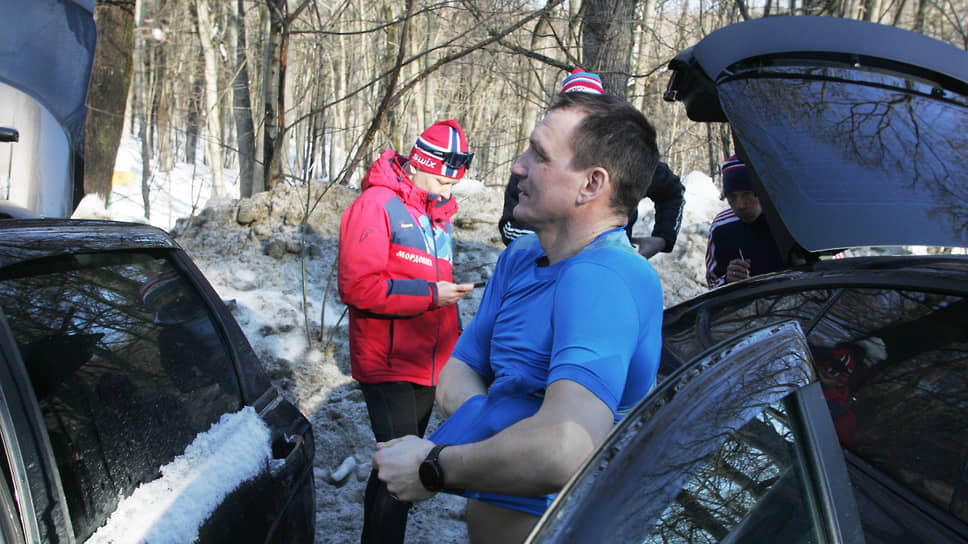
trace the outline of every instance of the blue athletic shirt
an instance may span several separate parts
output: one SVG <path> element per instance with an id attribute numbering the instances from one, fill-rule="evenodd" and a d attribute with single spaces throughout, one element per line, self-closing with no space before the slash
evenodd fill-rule
<path id="1" fill-rule="evenodd" d="M 430 436 L 434 443 L 460 444 L 480 441 L 537 412 L 549 384 L 561 379 L 572 380 L 587 388 L 611 409 L 617 422 L 653 387 L 660 357 L 663 302 L 660 279 L 652 266 L 633 249 L 622 227 L 605 232 L 575 256 L 549 266 L 539 266 L 546 258 L 534 233 L 516 239 L 499 257 L 494 274 L 488 284 L 477 312 L 459 338 L 452 355 L 472 367 L 489 387 L 488 394 L 469 399 Z M 554 496 L 525 498 L 478 493 L 468 489 L 464 496 L 540 515 Z"/>

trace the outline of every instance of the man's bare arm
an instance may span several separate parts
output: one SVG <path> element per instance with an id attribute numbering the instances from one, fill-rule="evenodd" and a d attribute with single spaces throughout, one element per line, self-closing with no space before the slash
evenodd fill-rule
<path id="1" fill-rule="evenodd" d="M 647 237 L 636 237 L 631 239 L 632 243 L 637 246 L 637 250 L 639 254 L 648 259 L 660 252 L 665 250 L 667 243 L 665 239 L 657 236 L 649 236 Z"/>
<path id="2" fill-rule="evenodd" d="M 476 490 L 504 494 L 531 496 L 557 492 L 603 440 L 613 425 L 613 414 L 606 404 L 582 385 L 569 380 L 559 380 L 549 385 L 541 407 L 536 414 L 513 425 L 485 441 L 446 448 L 441 454 L 440 462 L 446 477 L 447 486 L 453 488 L 472 488 Z"/>
<path id="3" fill-rule="evenodd" d="M 480 376 L 469 366 L 457 358 L 451 357 L 440 373 L 435 396 L 439 409 L 444 417 L 449 417 L 469 398 L 473 396 L 487 393 L 487 389 Z"/>

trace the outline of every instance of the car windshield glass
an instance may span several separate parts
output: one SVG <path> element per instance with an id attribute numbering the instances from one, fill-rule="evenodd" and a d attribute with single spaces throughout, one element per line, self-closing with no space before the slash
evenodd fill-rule
<path id="1" fill-rule="evenodd" d="M 963 160 L 968 146 L 968 108 L 964 97 L 914 79 L 849 67 L 785 66 L 743 72 L 718 84 L 722 104 L 738 142 L 794 239 L 809 251 L 854 247 L 904 245 L 968 246 L 968 184 L 968 161 Z"/>
<path id="2" fill-rule="evenodd" d="M 7 317 L 35 391 L 55 455 L 77 539 L 84 540 L 113 512 L 120 498 L 128 495 L 141 484 L 158 478 L 158 469 L 181 453 L 197 434 L 208 429 L 223 414 L 241 409 L 240 386 L 231 359 L 203 301 L 193 285 L 161 253 L 113 252 L 43 259 L 0 271 L 0 307 Z"/>

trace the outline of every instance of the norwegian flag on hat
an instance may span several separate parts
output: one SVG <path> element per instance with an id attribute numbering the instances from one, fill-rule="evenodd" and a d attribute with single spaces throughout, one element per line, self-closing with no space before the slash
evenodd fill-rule
<path id="1" fill-rule="evenodd" d="M 564 79 L 561 91 L 562 93 L 573 92 L 583 92 L 593 94 L 605 94 L 602 82 L 598 75 L 590 72 L 585 71 L 581 68 L 576 68 Z"/>
<path id="2" fill-rule="evenodd" d="M 473 155 L 468 153 L 468 147 L 464 132 L 456 120 L 452 119 L 435 123 L 425 130 L 418 138 L 413 147 L 409 156 L 410 162 L 419 169 L 434 174 L 460 180 L 464 175 Z M 455 169 L 454 164 L 460 165 Z"/>

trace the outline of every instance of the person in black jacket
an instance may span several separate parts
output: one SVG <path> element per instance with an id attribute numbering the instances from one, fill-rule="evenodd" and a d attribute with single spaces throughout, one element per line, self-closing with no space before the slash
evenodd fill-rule
<path id="1" fill-rule="evenodd" d="M 633 237 L 632 230 L 638 216 L 637 208 L 632 208 L 625 228 L 630 240 L 642 256 L 649 258 L 660 252 L 671 252 L 675 244 L 680 226 L 684 201 L 684 187 L 679 179 L 664 162 L 659 162 L 646 195 L 655 205 L 654 225 L 651 236 Z M 505 189 L 503 213 L 498 225 L 502 240 L 506 246 L 519 236 L 532 232 L 529 227 L 515 220 L 513 216 L 514 207 L 518 204 L 518 177 L 512 174 Z M 598 75 L 576 68 L 563 82 L 561 93 L 574 92 L 584 92 L 592 94 L 605 94 Z"/>

